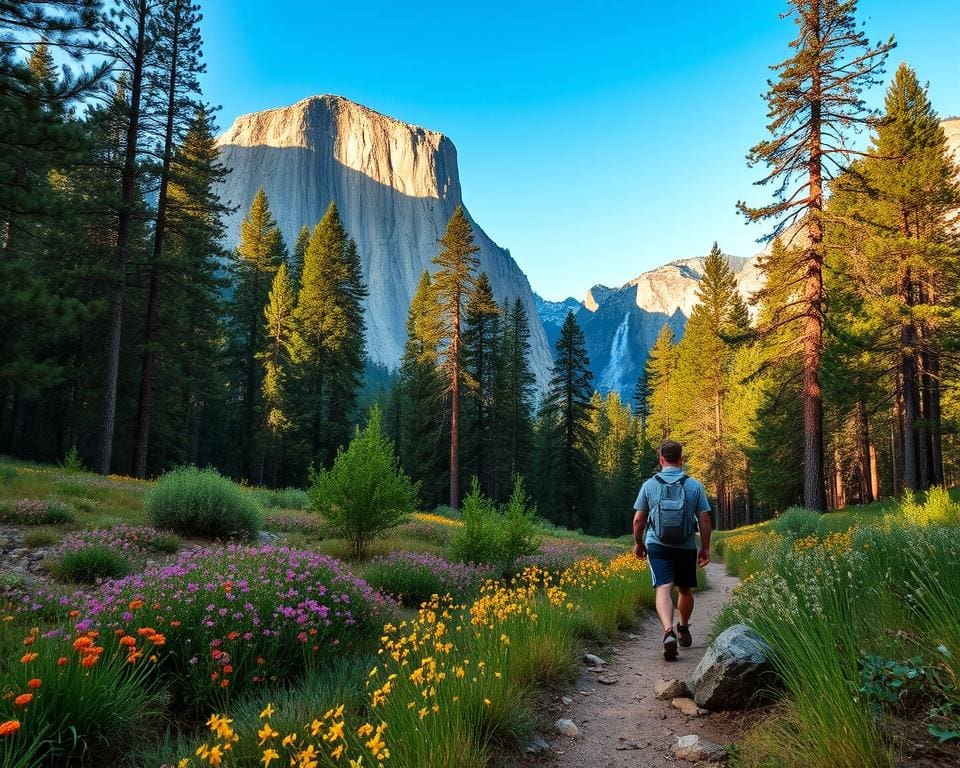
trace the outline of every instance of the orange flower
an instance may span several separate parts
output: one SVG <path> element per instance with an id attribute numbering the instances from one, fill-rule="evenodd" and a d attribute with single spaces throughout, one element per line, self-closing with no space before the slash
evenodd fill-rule
<path id="1" fill-rule="evenodd" d="M 232 674 L 234 670 L 232 665 L 225 665 L 223 668 L 223 673 L 226 675 Z"/>
<path id="2" fill-rule="evenodd" d="M 182 622 L 179 620 L 172 620 L 169 625 L 173 628 L 177 628 L 181 626 Z"/>
<path id="3" fill-rule="evenodd" d="M 128 605 L 129 610 L 133 611 L 137 610 L 143 606 L 143 601 L 140 599 L 133 599 Z"/>
<path id="4" fill-rule="evenodd" d="M 66 657 L 60 657 L 57 662 L 57 665 L 61 667 L 66 666 L 68 662 L 68 658 Z"/>
<path id="5" fill-rule="evenodd" d="M 33 662 L 37 658 L 39 654 L 34 652 L 35 653 L 28 653 L 24 654 L 21 658 L 21 663 L 27 664 Z"/>
<path id="6" fill-rule="evenodd" d="M 117 628 L 114 632 L 115 636 L 120 637 L 124 635 L 125 634 L 125 630 L 121 628 Z"/>
<path id="7" fill-rule="evenodd" d="M 73 610 L 69 612 L 69 616 L 72 618 L 77 618 L 80 614 L 79 610 Z"/>
<path id="8" fill-rule="evenodd" d="M 146 636 L 156 634 L 156 631 L 151 627 L 143 627 L 139 629 L 138 628 L 137 633 L 141 636 Z"/>
<path id="9" fill-rule="evenodd" d="M 132 647 L 136 645 L 136 640 L 133 636 L 125 635 L 119 639 L 119 643 L 124 646 L 128 647 Z"/>
<path id="10" fill-rule="evenodd" d="M 96 664 L 99 658 L 99 656 L 95 654 L 85 656 L 82 660 L 81 663 L 84 668 L 89 668 Z"/>
<path id="11" fill-rule="evenodd" d="M 233 583 L 230 581 L 228 581 L 224 583 L 223 587 L 225 592 L 229 592 L 231 591 L 233 587 Z"/>
<path id="12" fill-rule="evenodd" d="M 127 658 L 127 662 L 132 664 L 136 662 L 140 658 L 141 658 L 143 654 L 141 651 L 133 650 L 128 654 Z"/>
<path id="13" fill-rule="evenodd" d="M 230 641 L 236 640 L 240 635 L 240 633 L 236 631 L 232 631 L 227 635 L 227 639 Z"/>
<path id="14" fill-rule="evenodd" d="M 164 635 L 157 633 L 154 634 L 149 636 L 148 635 L 147 640 L 157 646 L 161 646 L 165 644 L 166 640 Z"/>
<path id="15" fill-rule="evenodd" d="M 20 721 L 16 720 L 8 720 L 0 724 L 0 736 L 5 736 L 15 734 L 20 728 Z"/>
<path id="16" fill-rule="evenodd" d="M 28 646 L 32 645 L 35 641 L 35 637 L 34 635 L 30 635 L 23 640 L 23 644 L 24 646 Z"/>
<path id="17" fill-rule="evenodd" d="M 33 699 L 33 694 L 25 693 L 18 696 L 14 699 L 14 704 L 18 706 L 25 706 L 30 703 Z"/>
<path id="18" fill-rule="evenodd" d="M 83 636 L 76 639 L 73 644 L 73 649 L 80 651 L 84 649 L 88 648 L 94 644 L 93 639 L 87 636 Z"/>
<path id="19" fill-rule="evenodd" d="M 38 678 L 33 678 L 27 683 L 28 687 L 35 690 L 41 687 L 42 681 Z"/>
<path id="20" fill-rule="evenodd" d="M 221 687 L 224 688 L 228 687 L 230 682 L 228 679 L 223 679 L 220 684 Z"/>

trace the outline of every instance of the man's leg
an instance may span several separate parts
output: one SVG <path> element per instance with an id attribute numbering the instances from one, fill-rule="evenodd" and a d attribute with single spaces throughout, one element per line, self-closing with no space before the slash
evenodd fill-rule
<path id="1" fill-rule="evenodd" d="M 674 606 L 672 596 L 673 582 L 656 587 L 656 607 L 657 613 L 661 621 L 664 631 L 668 631 L 673 629 Z"/>
<path id="2" fill-rule="evenodd" d="M 688 624 L 694 608 L 694 600 L 693 589 L 689 587 L 678 587 L 679 596 L 678 598 L 677 607 L 679 614 L 679 623 L 684 626 L 690 625 Z M 672 620 L 672 612 L 671 614 L 671 622 Z"/>

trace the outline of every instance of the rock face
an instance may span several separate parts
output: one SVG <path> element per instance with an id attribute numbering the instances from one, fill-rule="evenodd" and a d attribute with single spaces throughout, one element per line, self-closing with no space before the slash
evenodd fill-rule
<path id="1" fill-rule="evenodd" d="M 756 703 L 774 684 L 775 678 L 770 658 L 770 647 L 754 630 L 743 624 L 736 624 L 725 630 L 710 646 L 694 672 L 690 682 L 696 704 L 710 710 L 731 710 L 744 709 L 752 703 Z"/>
<path id="2" fill-rule="evenodd" d="M 602 392 L 617 391 L 626 402 L 632 398 L 633 389 L 646 361 L 648 353 L 664 324 L 669 325 L 677 339 L 681 336 L 696 300 L 697 286 L 702 278 L 705 258 L 695 258 L 672 262 L 644 273 L 617 289 L 599 285 L 589 290 L 584 301 L 577 304 L 576 318 L 584 332 L 597 387 Z M 747 299 L 763 284 L 757 257 L 747 258 L 728 256 L 728 260 L 734 271 L 740 293 Z M 574 308 L 574 298 L 560 302 L 539 301 L 541 317 L 548 339 L 555 340 L 567 311 Z"/>
<path id="3" fill-rule="evenodd" d="M 287 244 L 291 248 L 302 225 L 315 226 L 332 200 L 337 203 L 344 225 L 357 244 L 369 293 L 366 307 L 368 356 L 392 369 L 398 366 L 406 336 L 405 324 L 408 307 L 422 272 L 429 269 L 447 222 L 462 199 L 455 146 L 446 136 L 387 117 L 343 98 L 329 95 L 307 98 L 291 106 L 242 116 L 217 141 L 222 161 L 231 171 L 219 191 L 220 198 L 239 209 L 225 218 L 228 248 L 237 245 L 240 225 L 258 188 L 263 187 Z M 498 300 L 521 298 L 531 319 L 531 364 L 541 386 L 548 380 L 551 358 L 527 278 L 505 249 L 498 247 L 472 219 L 482 270 L 488 274 Z"/>

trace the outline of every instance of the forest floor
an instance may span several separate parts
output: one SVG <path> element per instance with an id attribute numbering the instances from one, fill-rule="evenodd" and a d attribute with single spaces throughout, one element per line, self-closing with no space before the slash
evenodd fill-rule
<path id="1" fill-rule="evenodd" d="M 689 680 L 709 645 L 708 634 L 718 613 L 730 597 L 738 578 L 727 575 L 722 562 L 707 566 L 708 589 L 698 593 L 691 625 L 694 641 L 689 649 L 681 649 L 678 660 L 668 663 L 662 656 L 662 628 L 654 612 L 646 612 L 637 631 L 623 634 L 615 644 L 599 653 L 608 663 L 601 674 L 585 668 L 570 692 L 553 694 L 543 703 L 541 728 L 551 747 L 540 756 L 524 761 L 524 765 L 537 765 L 549 768 L 656 768 L 689 764 L 674 758 L 673 749 L 677 737 L 694 734 L 720 745 L 732 743 L 748 724 L 756 721 L 757 713 L 713 713 L 700 717 L 689 717 L 672 707 L 671 702 L 655 699 L 654 686 L 661 679 Z M 579 736 L 572 738 L 555 733 L 554 723 L 561 718 L 571 719 L 580 731 Z M 563 694 L 573 701 L 568 706 L 562 702 Z"/>

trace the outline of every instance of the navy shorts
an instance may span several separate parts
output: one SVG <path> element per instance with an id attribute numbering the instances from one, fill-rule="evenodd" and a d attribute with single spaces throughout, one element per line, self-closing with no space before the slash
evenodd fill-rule
<path id="1" fill-rule="evenodd" d="M 653 580 L 653 586 L 657 587 L 672 583 L 679 587 L 695 588 L 697 584 L 697 549 L 671 547 L 658 544 L 649 544 L 647 548 L 647 557 Z"/>

